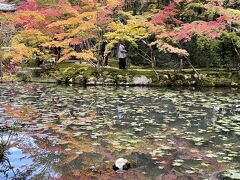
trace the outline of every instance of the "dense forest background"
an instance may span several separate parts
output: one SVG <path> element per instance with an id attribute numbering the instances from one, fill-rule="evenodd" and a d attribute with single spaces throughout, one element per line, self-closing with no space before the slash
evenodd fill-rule
<path id="1" fill-rule="evenodd" d="M 23 1 L 16 0 L 8 2 L 18 5 L 15 13 L 0 13 L 1 25 L 0 42 L 1 46 L 11 46 L 13 50 L 3 53 L 3 59 L 11 59 L 18 63 L 25 61 L 29 62 L 36 61 L 37 57 L 49 62 L 54 53 L 57 57 L 57 61 L 60 62 L 70 59 L 78 59 L 85 61 L 91 65 L 96 65 L 100 66 L 106 57 L 115 57 L 115 51 L 120 40 L 126 41 L 128 52 L 128 59 L 133 64 L 154 67 L 173 68 L 183 62 L 186 67 L 190 64 L 196 67 L 209 68 L 218 68 L 239 69 L 240 65 L 240 2 L 237 0 L 124 0 L 29 0 Z M 101 56 L 100 50 L 103 44 L 106 44 L 104 56 Z M 57 52 L 53 52 L 54 47 Z"/>

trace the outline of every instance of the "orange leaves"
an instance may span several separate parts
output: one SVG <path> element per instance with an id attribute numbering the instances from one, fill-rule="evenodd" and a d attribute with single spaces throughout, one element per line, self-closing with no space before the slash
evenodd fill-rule
<path id="1" fill-rule="evenodd" d="M 14 36 L 11 43 L 12 45 L 12 49 L 10 52 L 6 52 L 4 55 L 5 59 L 7 57 L 12 57 L 14 62 L 19 62 L 25 59 L 31 58 L 35 52 L 39 51 L 37 47 L 43 43 L 48 42 L 50 39 L 50 37 L 45 35 L 41 32 L 39 30 L 33 29 L 27 29 L 29 30 L 25 30 Z"/>
<path id="2" fill-rule="evenodd" d="M 189 152 L 193 154 L 199 154 L 199 150 L 195 149 L 190 149 L 190 151 Z"/>
<path id="3" fill-rule="evenodd" d="M 41 24 L 45 22 L 45 17 L 37 12 L 31 11 L 22 11 L 24 12 L 19 12 L 17 15 L 13 16 L 12 17 L 13 21 L 14 19 L 14 23 L 12 23 L 14 26 L 21 25 L 26 29 L 35 28 L 37 28 L 41 26 Z"/>
<path id="4" fill-rule="evenodd" d="M 70 43 L 70 45 L 78 45 L 82 43 L 83 42 L 82 39 L 78 38 L 76 38 L 72 39 L 72 41 Z"/>
<path id="5" fill-rule="evenodd" d="M 64 38 L 69 36 L 69 33 L 58 33 L 54 35 L 54 38 L 58 40 L 63 40 Z"/>
<path id="6" fill-rule="evenodd" d="M 33 52 L 40 52 L 39 46 L 49 47 L 54 46 L 63 48 L 61 55 L 60 61 L 64 60 L 73 56 L 80 59 L 88 61 L 95 61 L 97 60 L 95 52 L 96 47 L 96 43 L 89 43 L 85 50 L 79 53 L 74 51 L 71 47 L 73 45 L 78 45 L 84 42 L 90 41 L 94 39 L 101 39 L 101 34 L 106 28 L 111 19 L 110 14 L 112 13 L 111 9 L 119 6 L 123 2 L 119 0 L 108 0 L 100 2 L 95 0 L 81 0 L 80 6 L 73 6 L 66 0 L 52 1 L 48 4 L 44 3 L 46 1 L 29 0 L 31 1 L 25 1 L 21 3 L 16 14 L 10 15 L 8 16 L 14 21 L 13 25 L 19 25 L 23 28 L 18 35 L 15 36 L 12 42 L 12 46 L 14 50 L 6 55 L 15 59 L 13 61 L 21 61 L 25 59 L 33 59 Z M 76 43 L 75 39 L 79 40 Z"/>
<path id="7" fill-rule="evenodd" d="M 75 52 L 73 51 L 69 53 L 66 53 L 62 58 L 61 57 L 59 61 L 62 61 L 67 59 L 73 56 L 74 56 L 78 59 L 80 59 L 84 61 L 96 61 L 97 59 L 94 54 L 92 50 L 90 49 L 88 50 L 84 50 L 81 52 Z"/>
<path id="8" fill-rule="evenodd" d="M 106 6 L 107 6 L 112 9 L 122 6 L 123 1 L 121 0 L 106 0 Z"/>
<path id="9" fill-rule="evenodd" d="M 49 47 L 53 46 L 58 47 L 66 47 L 67 48 L 68 47 L 70 42 L 71 42 L 71 39 L 66 39 L 59 41 L 54 41 L 56 40 L 51 41 L 41 44 L 43 47 Z"/>
<path id="10" fill-rule="evenodd" d="M 89 21 L 87 22 L 85 22 L 77 27 L 76 29 L 72 29 L 69 34 L 71 35 L 69 36 L 75 36 L 79 37 L 79 36 L 83 38 L 81 39 L 86 39 L 86 35 L 90 33 L 88 32 L 94 31 L 96 27 L 95 26 L 93 22 Z"/>
<path id="11" fill-rule="evenodd" d="M 54 22 L 49 24 L 47 27 L 49 28 L 56 27 L 66 27 L 77 24 L 79 21 L 80 20 L 76 17 L 70 17 L 72 18 L 68 18 L 67 20 L 62 20 L 54 21 Z"/>
<path id="12" fill-rule="evenodd" d="M 50 40 L 50 37 L 44 34 L 40 31 L 36 29 L 28 29 L 30 30 L 26 30 L 22 31 L 13 38 L 12 43 L 14 45 L 15 45 L 22 43 L 26 45 L 24 46 L 36 47 L 41 44 Z"/>
<path id="13" fill-rule="evenodd" d="M 13 44 L 12 46 L 12 50 L 8 52 L 5 52 L 3 57 L 6 59 L 8 58 L 12 58 L 12 62 L 13 61 L 16 63 L 20 62 L 25 59 L 30 57 L 34 54 L 33 53 L 37 51 L 37 48 L 27 47 L 25 44 L 21 43 L 19 44 Z"/>
<path id="14" fill-rule="evenodd" d="M 41 114 L 37 114 L 34 109 L 30 106 L 24 106 L 21 108 L 16 108 L 12 106 L 5 104 L 1 105 L 1 106 L 8 115 L 16 118 L 20 120 L 29 121 L 33 120 L 39 117 L 40 115 Z"/>

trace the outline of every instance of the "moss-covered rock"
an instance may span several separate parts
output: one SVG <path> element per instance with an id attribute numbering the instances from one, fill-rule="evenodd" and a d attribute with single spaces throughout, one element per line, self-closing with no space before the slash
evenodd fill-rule
<path id="1" fill-rule="evenodd" d="M 231 82 L 231 87 L 238 87 L 239 85 L 239 84 L 235 82 Z"/>
<path id="2" fill-rule="evenodd" d="M 114 77 L 115 83 L 118 84 L 123 85 L 127 83 L 127 79 L 125 78 L 128 76 L 124 75 L 118 75 Z"/>
<path id="3" fill-rule="evenodd" d="M 104 76 L 108 76 L 109 74 L 109 72 L 107 71 L 103 71 L 102 74 Z"/>
<path id="4" fill-rule="evenodd" d="M 132 81 L 132 77 L 131 77 L 127 75 L 125 77 L 127 85 L 128 83 L 129 85 Z"/>
<path id="5" fill-rule="evenodd" d="M 29 71 L 18 71 L 16 74 L 17 77 L 20 81 L 29 82 L 32 80 L 32 73 Z"/>
<path id="6" fill-rule="evenodd" d="M 170 86 L 171 85 L 171 81 L 169 80 L 164 80 L 160 81 L 154 85 L 164 87 L 166 86 Z"/>
<path id="7" fill-rule="evenodd" d="M 231 82 L 232 84 L 231 79 L 223 78 L 219 77 L 221 78 L 215 79 L 214 78 L 215 82 L 215 86 L 217 87 L 226 86 L 231 86 Z"/>
<path id="8" fill-rule="evenodd" d="M 220 78 L 211 76 L 212 77 L 205 77 L 198 81 L 197 84 L 198 85 L 200 85 L 206 87 L 218 87 L 231 86 L 231 79 L 224 78 Z"/>
<path id="9" fill-rule="evenodd" d="M 160 74 L 158 75 L 159 77 L 159 81 L 164 81 L 169 79 L 169 76 L 166 74 Z"/>
<path id="10" fill-rule="evenodd" d="M 104 83 L 107 84 L 115 84 L 115 80 L 111 78 L 108 78 L 104 80 Z"/>
<path id="11" fill-rule="evenodd" d="M 78 84 L 84 84 L 86 81 L 85 77 L 82 75 L 80 74 L 76 76 L 74 80 L 75 83 Z"/>
<path id="12" fill-rule="evenodd" d="M 147 77 L 143 75 L 141 76 L 134 76 L 133 79 L 133 83 L 136 85 L 148 85 L 152 83 L 152 79 L 151 78 L 147 78 Z"/>
<path id="13" fill-rule="evenodd" d="M 87 84 L 92 85 L 96 85 L 97 79 L 96 77 L 92 76 L 91 77 L 87 79 Z"/>
<path id="14" fill-rule="evenodd" d="M 211 87 L 215 86 L 213 78 L 207 77 L 205 78 L 204 78 L 200 80 L 196 81 L 196 85 L 207 87 Z"/>
<path id="15" fill-rule="evenodd" d="M 97 69 L 97 68 L 84 64 L 71 64 L 62 68 L 60 66 L 59 70 L 54 72 L 54 77 L 60 82 L 69 82 L 71 79 L 73 83 L 80 84 L 103 85 L 105 84 L 110 85 L 143 85 L 166 86 L 207 86 L 211 87 L 216 86 L 221 86 L 238 87 L 240 83 L 240 76 L 238 72 L 227 72 L 214 70 L 210 71 L 204 70 L 198 70 L 198 74 L 196 71 L 190 70 L 175 71 L 169 70 L 160 70 L 156 71 L 150 70 L 138 69 L 120 70 L 116 68 L 109 68 L 109 67 Z"/>

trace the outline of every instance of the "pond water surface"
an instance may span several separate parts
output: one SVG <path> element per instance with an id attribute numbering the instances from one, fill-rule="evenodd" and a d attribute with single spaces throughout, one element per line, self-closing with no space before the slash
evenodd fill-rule
<path id="1" fill-rule="evenodd" d="M 240 180 L 240 90 L 234 89 L 185 89 L 126 87 L 128 88 L 94 87 L 83 88 L 79 87 L 63 86 L 52 84 L 0 84 L 0 140 L 2 144 L 9 142 L 4 154 L 4 158 L 0 158 L 0 179 L 12 179 L 16 178 L 25 179 L 140 179 L 221 179 L 223 175 Z M 115 160 L 123 156 L 130 161 L 132 167 L 129 171 L 119 174 L 111 170 Z"/>

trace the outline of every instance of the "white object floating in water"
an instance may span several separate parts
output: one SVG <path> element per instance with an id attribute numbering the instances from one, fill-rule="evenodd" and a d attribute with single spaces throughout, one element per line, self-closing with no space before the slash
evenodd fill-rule
<path id="1" fill-rule="evenodd" d="M 122 172 L 124 170 L 128 170 L 130 168 L 130 164 L 127 159 L 121 158 L 120 158 L 116 160 L 114 166 L 113 165 L 113 170 L 117 171 L 118 172 Z"/>
<path id="2" fill-rule="evenodd" d="M 97 170 L 95 166 L 92 166 L 88 169 L 93 172 L 97 172 Z"/>

